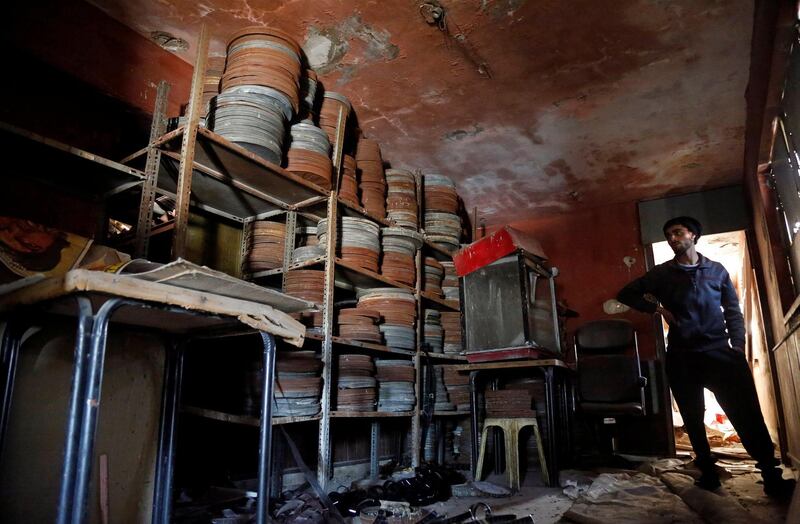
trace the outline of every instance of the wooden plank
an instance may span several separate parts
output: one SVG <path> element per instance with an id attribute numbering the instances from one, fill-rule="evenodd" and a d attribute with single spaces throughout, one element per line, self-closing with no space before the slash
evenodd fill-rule
<path id="1" fill-rule="evenodd" d="M 303 344 L 305 327 L 288 315 L 267 305 L 185 289 L 158 283 L 144 281 L 126 276 L 86 270 L 73 270 L 60 277 L 46 279 L 0 297 L 0 312 L 11 310 L 22 305 L 31 305 L 80 292 L 95 293 L 180 307 L 188 310 L 209 313 L 238 319 L 251 328 L 271 333 L 299 347 Z"/>
<path id="2" fill-rule="evenodd" d="M 778 378 L 778 385 L 783 403 L 785 428 L 787 439 L 787 453 L 792 459 L 796 467 L 800 458 L 800 372 L 796 366 L 800 366 L 800 355 L 798 355 L 798 339 L 800 334 L 795 330 L 774 353 Z"/>

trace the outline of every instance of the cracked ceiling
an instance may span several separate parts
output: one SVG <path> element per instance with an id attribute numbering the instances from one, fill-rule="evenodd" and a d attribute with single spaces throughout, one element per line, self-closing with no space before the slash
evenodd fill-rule
<path id="1" fill-rule="evenodd" d="M 191 63 L 199 24 L 205 21 L 212 35 L 211 55 L 223 55 L 227 35 L 248 24 L 269 24 L 295 35 L 327 88 L 344 94 L 352 100 L 363 132 L 381 143 L 385 159 L 394 166 L 439 171 L 455 179 L 468 210 L 476 207 L 488 224 L 499 224 L 584 207 L 659 197 L 740 182 L 744 143 L 745 101 L 753 10 L 753 0 L 524 0 L 443 1 L 449 35 L 424 21 L 419 1 L 283 0 L 90 0 L 93 4 L 145 36 L 161 30 L 189 41 L 189 50 L 175 53 Z"/>

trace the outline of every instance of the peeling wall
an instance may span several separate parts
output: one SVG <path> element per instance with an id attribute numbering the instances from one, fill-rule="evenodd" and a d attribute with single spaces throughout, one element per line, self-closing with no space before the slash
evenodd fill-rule
<path id="1" fill-rule="evenodd" d="M 152 113 L 157 85 L 163 79 L 172 85 L 169 100 L 169 112 L 177 114 L 181 105 L 187 101 L 191 82 L 192 67 L 176 56 L 163 50 L 157 45 L 88 3 L 78 0 L 60 0 L 55 2 L 31 2 L 16 4 L 4 20 L 4 31 L 0 38 L 15 48 L 26 49 L 34 56 L 57 69 L 62 70 L 93 87 L 147 113 Z M 57 90 L 59 86 L 55 85 L 51 89 Z"/>
<path id="2" fill-rule="evenodd" d="M 513 0 L 446 2 L 446 32 L 424 22 L 419 3 L 339 0 L 220 0 L 157 2 L 150 0 L 91 0 L 94 4 L 143 35 L 161 29 L 194 43 L 201 23 L 209 26 L 212 54 L 223 55 L 228 35 L 246 25 L 265 24 L 283 29 L 301 41 L 312 64 L 318 66 L 325 88 L 344 93 L 355 105 L 360 129 L 381 143 L 385 159 L 397 167 L 430 169 L 454 177 L 468 208 L 478 207 L 491 225 L 611 203 L 639 200 L 740 183 L 742 171 L 744 104 L 754 0 L 578 0 L 573 2 Z M 194 48 L 179 56 L 191 62 Z"/>

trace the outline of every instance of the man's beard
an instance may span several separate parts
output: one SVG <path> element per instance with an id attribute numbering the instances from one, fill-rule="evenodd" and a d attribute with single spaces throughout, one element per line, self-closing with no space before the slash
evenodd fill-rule
<path id="1" fill-rule="evenodd" d="M 686 253 L 690 246 L 687 245 L 683 243 L 678 244 L 680 245 L 675 246 L 671 246 L 676 257 L 678 257 Z"/>

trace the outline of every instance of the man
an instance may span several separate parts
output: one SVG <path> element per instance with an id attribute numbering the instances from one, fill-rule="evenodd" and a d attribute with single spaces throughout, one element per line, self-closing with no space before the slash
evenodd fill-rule
<path id="1" fill-rule="evenodd" d="M 685 427 L 696 455 L 695 462 L 702 474 L 695 484 L 705 489 L 715 490 L 720 484 L 705 431 L 704 420 L 704 387 L 712 391 L 736 430 L 747 452 L 755 459 L 764 479 L 764 490 L 767 495 L 785 497 L 791 494 L 796 481 L 783 479 L 774 454 L 773 444 L 763 419 L 751 373 L 744 354 L 745 329 L 737 295 L 730 278 L 723 266 L 696 252 L 696 244 L 701 235 L 702 225 L 694 218 L 683 216 L 668 220 L 662 228 L 665 236 L 675 254 L 675 258 L 657 266 L 622 289 L 617 297 L 619 301 L 641 312 L 659 313 L 669 325 L 666 370 L 672 391 L 684 421 Z"/>

